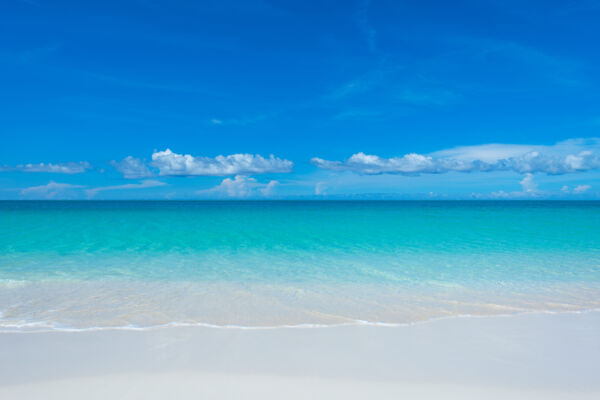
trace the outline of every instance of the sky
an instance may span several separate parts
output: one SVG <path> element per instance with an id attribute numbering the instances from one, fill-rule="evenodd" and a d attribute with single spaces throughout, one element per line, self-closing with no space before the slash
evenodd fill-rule
<path id="1" fill-rule="evenodd" d="M 344 1 L 230 1 L 124 0 L 114 1 L 6 0 L 0 7 L 0 199 L 598 199 L 600 195 L 600 0 Z"/>

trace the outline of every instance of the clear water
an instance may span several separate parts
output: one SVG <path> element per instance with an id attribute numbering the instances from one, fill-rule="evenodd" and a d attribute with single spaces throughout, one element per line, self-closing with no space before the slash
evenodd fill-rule
<path id="1" fill-rule="evenodd" d="M 174 202 L 107 202 L 0 202 L 0 329 L 85 329 L 97 327 L 147 327 L 168 324 L 190 324 L 266 326 L 368 322 L 403 323 L 454 315 L 482 315 L 531 311 L 555 311 L 596 309 L 600 303 L 600 202 L 300 202 Z"/>

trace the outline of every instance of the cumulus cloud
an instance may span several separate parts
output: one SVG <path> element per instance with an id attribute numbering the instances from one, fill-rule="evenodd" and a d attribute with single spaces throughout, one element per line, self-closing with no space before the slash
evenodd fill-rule
<path id="1" fill-rule="evenodd" d="M 533 180 L 533 176 L 531 173 L 527 173 L 523 179 L 519 182 L 523 189 L 523 192 L 532 194 L 537 192 L 538 190 L 538 186 Z"/>
<path id="2" fill-rule="evenodd" d="M 584 193 L 590 189 L 592 187 L 589 185 L 577 185 L 573 190 L 573 192 L 577 194 Z"/>
<path id="3" fill-rule="evenodd" d="M 237 198 L 253 197 L 258 195 L 269 196 L 272 194 L 273 190 L 279 183 L 277 180 L 272 180 L 268 183 L 260 183 L 254 178 L 243 175 L 236 175 L 233 179 L 229 178 L 225 178 L 219 185 L 210 189 L 197 191 L 196 193 L 200 195 L 213 195 Z"/>
<path id="4" fill-rule="evenodd" d="M 141 179 L 151 177 L 154 175 L 147 166 L 141 159 L 129 156 L 124 159 L 120 161 L 111 161 L 111 165 L 127 179 Z"/>
<path id="5" fill-rule="evenodd" d="M 139 183 L 135 183 L 119 185 L 99 187 L 86 190 L 86 194 L 91 198 L 99 192 L 106 191 L 122 190 L 141 189 L 155 187 L 163 186 L 167 185 L 167 183 L 155 180 L 144 180 Z"/>
<path id="6" fill-rule="evenodd" d="M 314 195 L 320 195 L 324 194 L 324 193 L 327 188 L 326 183 L 324 182 L 317 182 L 315 185 Z"/>
<path id="7" fill-rule="evenodd" d="M 85 187 L 81 185 L 76 185 L 64 183 L 58 183 L 51 180 L 48 184 L 44 185 L 28 187 L 21 190 L 21 194 L 27 197 L 53 199 L 58 197 L 63 198 L 72 198 L 72 189 L 79 189 Z"/>
<path id="8" fill-rule="evenodd" d="M 9 171 L 32 172 L 60 173 L 65 174 L 76 174 L 85 172 L 92 167 L 90 163 L 84 162 L 50 163 L 28 164 L 18 165 L 14 167 L 8 166 L 0 167 L 0 171 Z"/>
<path id="9" fill-rule="evenodd" d="M 581 194 L 587 192 L 591 187 L 592 186 L 585 184 L 587 185 L 578 185 L 571 190 L 570 186 L 564 185 L 560 190 L 561 192 L 567 194 L 571 193 L 576 194 Z"/>
<path id="10" fill-rule="evenodd" d="M 225 156 L 218 156 L 214 158 L 206 157 L 195 157 L 188 154 L 184 155 L 175 153 L 168 149 L 153 153 L 152 158 L 152 166 L 159 168 L 159 175 L 164 176 L 210 176 L 241 175 L 291 172 L 293 165 L 291 161 L 274 157 L 265 158 L 259 155 L 245 154 L 236 154 Z"/>
<path id="11" fill-rule="evenodd" d="M 484 199 L 486 198 L 497 199 L 529 199 L 538 197 L 547 193 L 542 192 L 538 189 L 538 185 L 534 181 L 534 177 L 532 173 L 527 173 L 519 182 L 522 188 L 522 191 L 516 191 L 506 192 L 502 190 L 497 191 L 490 194 L 478 194 L 473 197 L 477 198 Z"/>
<path id="12" fill-rule="evenodd" d="M 271 180 L 265 187 L 259 189 L 260 192 L 265 196 L 270 196 L 273 192 L 275 187 L 279 185 L 279 182 L 275 180 Z"/>
<path id="13" fill-rule="evenodd" d="M 310 161 L 316 166 L 323 169 L 338 171 L 350 171 L 363 174 L 395 174 L 410 175 L 446 173 L 451 171 L 468 172 L 514 171 L 520 173 L 543 173 L 556 175 L 600 169 L 600 139 L 572 139 L 549 146 L 497 144 L 491 144 L 476 146 L 465 146 L 439 151 L 426 155 L 410 153 L 400 157 L 384 158 L 374 155 L 368 155 L 361 152 L 353 155 L 349 159 L 342 161 L 330 161 L 315 157 Z"/>

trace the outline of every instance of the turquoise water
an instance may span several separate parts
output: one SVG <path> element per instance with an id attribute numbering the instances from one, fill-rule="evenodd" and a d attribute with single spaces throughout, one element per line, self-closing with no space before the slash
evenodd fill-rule
<path id="1" fill-rule="evenodd" d="M 40 327 L 73 328 L 136 326 L 141 327 L 175 323 L 254 326 L 349 323 L 359 321 L 402 323 L 444 316 L 591 309 L 600 305 L 600 202 L 319 202 L 315 201 L 247 202 L 164 202 L 108 201 L 104 202 L 0 202 L 0 327 L 19 329 Z"/>

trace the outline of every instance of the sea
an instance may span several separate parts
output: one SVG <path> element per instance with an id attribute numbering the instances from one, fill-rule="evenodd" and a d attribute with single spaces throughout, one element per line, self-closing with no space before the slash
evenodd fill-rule
<path id="1" fill-rule="evenodd" d="M 264 329 L 279 327 L 324 327 L 351 324 L 395 325 L 419 323 L 437 318 L 506 315 L 534 312 L 583 312 L 600 308 L 600 202 L 564 201 L 1 201 L 0 206 L 0 331 L 94 330 L 103 329 L 151 329 L 168 326 L 209 326 L 219 328 Z"/>

